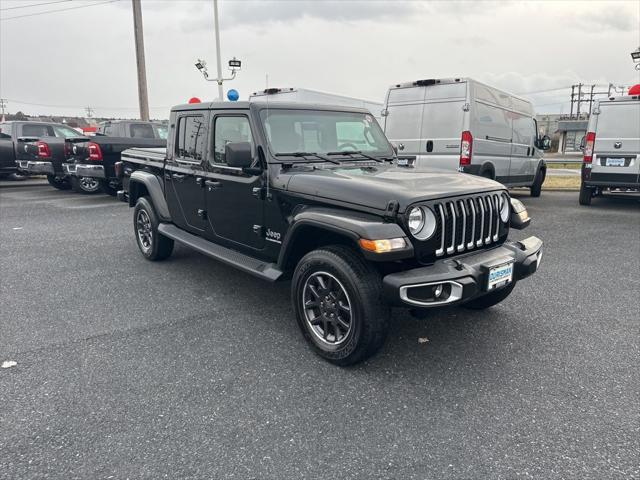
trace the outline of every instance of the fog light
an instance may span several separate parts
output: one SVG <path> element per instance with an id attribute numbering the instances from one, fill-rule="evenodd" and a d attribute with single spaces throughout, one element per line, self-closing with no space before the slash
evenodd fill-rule
<path id="1" fill-rule="evenodd" d="M 440 298 L 443 292 L 443 285 L 441 284 L 437 284 L 439 285 L 434 286 L 433 291 L 433 298 L 437 299 Z"/>

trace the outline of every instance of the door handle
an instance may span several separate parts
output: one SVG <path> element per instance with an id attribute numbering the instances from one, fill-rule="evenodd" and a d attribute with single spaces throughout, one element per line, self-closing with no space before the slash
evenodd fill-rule
<path id="1" fill-rule="evenodd" d="M 208 190 L 209 191 L 220 188 L 222 186 L 221 182 L 210 180 L 206 180 L 204 183 Z"/>
<path id="2" fill-rule="evenodd" d="M 172 179 L 176 180 L 180 182 L 183 181 L 186 175 L 182 174 L 174 173 L 171 175 Z"/>
<path id="3" fill-rule="evenodd" d="M 428 152 L 432 152 L 433 150 L 433 142 L 432 140 L 428 140 L 426 144 L 426 151 Z"/>

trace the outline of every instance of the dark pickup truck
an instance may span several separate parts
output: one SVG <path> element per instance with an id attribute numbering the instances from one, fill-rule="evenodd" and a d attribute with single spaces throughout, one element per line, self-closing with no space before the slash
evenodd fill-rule
<path id="1" fill-rule="evenodd" d="M 292 304 L 302 334 L 317 353 L 334 364 L 349 365 L 366 359 L 381 347 L 389 329 L 390 306 L 406 307 L 419 315 L 431 308 L 456 305 L 482 310 L 505 300 L 519 281 L 537 272 L 542 256 L 542 241 L 534 236 L 520 241 L 507 241 L 509 228 L 523 228 L 531 222 L 522 203 L 509 197 L 507 189 L 496 181 L 460 173 L 411 169 L 397 166 L 395 153 L 373 116 L 364 109 L 283 103 L 273 104 L 215 102 L 180 106 L 172 108 L 167 150 L 132 149 L 122 153 L 123 189 L 117 196 L 133 207 L 133 230 L 140 252 L 149 260 L 163 260 L 171 255 L 175 241 L 267 281 L 290 280 Z"/>
<path id="2" fill-rule="evenodd" d="M 123 120 L 102 122 L 98 128 L 96 136 L 83 142 L 73 144 L 71 148 L 71 157 L 64 166 L 65 172 L 70 178 L 74 191 L 81 193 L 94 193 L 101 190 L 115 196 L 121 184 L 115 168 L 116 163 L 120 161 L 120 155 L 124 150 L 134 147 L 165 147 L 167 127 L 161 123 Z"/>
<path id="3" fill-rule="evenodd" d="M 17 172 L 28 175 L 46 175 L 50 184 L 59 189 L 67 189 L 72 187 L 64 174 L 63 165 L 69 153 L 68 149 L 72 143 L 84 139 L 81 133 L 64 124 L 28 121 L 8 121 L 0 124 L 0 175 L 4 176 Z"/>

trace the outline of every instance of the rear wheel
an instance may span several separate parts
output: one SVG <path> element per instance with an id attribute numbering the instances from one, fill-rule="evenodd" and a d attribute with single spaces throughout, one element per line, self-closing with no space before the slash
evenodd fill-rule
<path id="1" fill-rule="evenodd" d="M 358 254 L 348 247 L 338 245 L 325 247 L 311 252 L 304 256 L 297 265 L 292 279 L 292 300 L 297 321 L 303 335 L 317 354 L 332 363 L 343 366 L 354 364 L 364 360 L 378 351 L 384 343 L 388 330 L 389 308 L 382 300 L 382 286 L 380 274 Z"/>
<path id="2" fill-rule="evenodd" d="M 73 176 L 71 179 L 71 187 L 73 191 L 77 193 L 90 194 L 95 194 L 101 190 L 101 185 L 99 180 L 95 178 L 91 177 L 82 177 Z"/>
<path id="3" fill-rule="evenodd" d="M 579 197 L 579 204 L 587 206 L 591 204 L 591 202 L 593 194 L 593 190 L 582 183 L 580 188 Z"/>
<path id="4" fill-rule="evenodd" d="M 538 171 L 535 178 L 530 190 L 531 197 L 540 197 L 542 188 L 546 175 L 546 170 L 541 168 Z"/>
<path id="5" fill-rule="evenodd" d="M 49 184 L 55 188 L 61 190 L 67 190 L 71 188 L 71 184 L 67 178 L 60 176 L 51 175 L 47 175 L 47 179 Z"/>
<path id="6" fill-rule="evenodd" d="M 158 231 L 159 221 L 154 209 L 148 197 L 140 197 L 137 202 L 134 211 L 134 231 L 139 248 L 144 257 L 152 261 L 167 259 L 172 253 L 174 245 L 174 241 L 162 235 Z"/>
<path id="7" fill-rule="evenodd" d="M 483 310 L 491 307 L 505 300 L 512 292 L 517 282 L 512 282 L 511 284 L 496 291 L 485 295 L 462 305 L 464 308 L 476 310 Z"/>

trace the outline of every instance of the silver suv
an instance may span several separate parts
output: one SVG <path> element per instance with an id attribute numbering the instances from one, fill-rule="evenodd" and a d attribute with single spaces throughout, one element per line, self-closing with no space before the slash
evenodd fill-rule
<path id="1" fill-rule="evenodd" d="M 612 98 L 595 104 L 594 112 L 590 119 L 587 133 L 583 140 L 582 146 L 584 154 L 582 170 L 582 179 L 579 200 L 580 205 L 589 205 L 592 198 L 607 190 L 640 191 L 640 95 Z"/>

